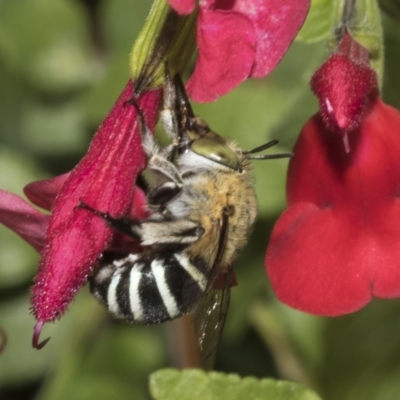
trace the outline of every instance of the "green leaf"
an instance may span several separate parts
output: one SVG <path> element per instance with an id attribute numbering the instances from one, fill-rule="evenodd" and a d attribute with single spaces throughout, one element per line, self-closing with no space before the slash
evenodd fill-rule
<path id="1" fill-rule="evenodd" d="M 242 378 L 235 374 L 226 374 L 215 372 L 205 372 L 201 370 L 188 370 L 180 371 L 172 369 L 165 369 L 153 373 L 150 378 L 150 390 L 152 395 L 155 400 L 189 400 L 196 399 L 219 400 L 241 400 L 245 399 L 254 400 L 318 400 L 319 398 L 316 394 L 306 389 L 295 383 L 284 381 L 279 381 L 272 379 L 258 379 L 251 377 Z"/>
<path id="2" fill-rule="evenodd" d="M 297 35 L 296 40 L 311 43 L 326 40 L 331 35 L 332 29 L 332 17 L 334 5 L 334 1 L 330 0 L 312 0 L 310 10 L 305 23 Z"/>

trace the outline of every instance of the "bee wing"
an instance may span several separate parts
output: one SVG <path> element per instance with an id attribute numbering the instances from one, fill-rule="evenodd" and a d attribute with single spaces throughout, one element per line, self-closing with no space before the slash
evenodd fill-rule
<path id="1" fill-rule="evenodd" d="M 233 274 L 233 269 L 229 267 L 229 270 L 221 275 L 223 278 L 223 286 L 219 288 L 210 287 L 198 305 L 193 315 L 193 319 L 195 331 L 198 338 L 199 346 L 204 369 L 212 369 L 215 362 L 216 353 L 220 342 L 229 306 L 230 300 L 231 279 Z"/>
<path id="2" fill-rule="evenodd" d="M 228 234 L 229 224 L 229 210 L 224 210 L 222 217 L 222 221 L 220 233 L 217 246 L 216 256 L 211 269 L 204 296 L 200 301 L 194 312 L 193 317 L 194 326 L 198 339 L 204 369 L 211 369 L 214 364 L 216 354 L 223 330 L 230 302 L 230 294 L 231 282 L 233 271 L 232 266 L 221 273 L 219 268 L 225 251 Z M 216 282 L 219 282 L 220 278 L 223 278 L 222 285 L 215 286 Z"/>

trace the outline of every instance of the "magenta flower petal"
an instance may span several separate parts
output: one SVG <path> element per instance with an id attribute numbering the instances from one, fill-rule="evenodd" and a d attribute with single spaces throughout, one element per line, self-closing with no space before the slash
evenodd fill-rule
<path id="1" fill-rule="evenodd" d="M 14 194 L 1 190 L 0 191 L 0 222 L 15 232 L 38 251 L 40 251 L 44 247 L 45 239 L 45 234 L 49 221 L 49 216 L 41 213 L 20 197 Z"/>
<path id="2" fill-rule="evenodd" d="M 189 14 L 194 11 L 196 4 L 195 0 L 167 0 L 169 4 L 177 13 L 181 15 L 185 15 Z"/>
<path id="3" fill-rule="evenodd" d="M 262 77 L 268 74 L 280 61 L 302 25 L 309 10 L 310 0 L 201 0 L 197 28 L 198 57 L 194 72 L 187 85 L 188 92 L 195 101 L 212 101 L 231 90 L 248 77 Z"/>
<path id="4" fill-rule="evenodd" d="M 253 77 L 262 77 L 266 75 L 274 69 L 283 57 L 304 22 L 309 10 L 310 4 L 310 0 L 245 0 L 234 2 L 232 10 L 240 12 L 250 18 L 254 25 L 256 34 L 256 40 L 257 48 L 254 63 L 250 76 Z"/>
<path id="5" fill-rule="evenodd" d="M 319 116 L 315 116 L 304 126 L 294 150 L 295 155 L 290 162 L 288 174 L 288 197 L 289 207 L 275 225 L 267 253 L 266 262 L 268 274 L 275 292 L 282 301 L 298 309 L 316 314 L 333 316 L 352 312 L 364 306 L 373 296 L 387 298 L 400 296 L 400 217 L 400 203 L 399 199 L 400 173 L 400 113 L 377 98 L 368 105 L 359 127 L 349 137 L 351 152 L 345 153 L 340 138 L 327 128 Z"/>
<path id="6" fill-rule="evenodd" d="M 197 42 L 199 49 L 198 57 L 194 72 L 187 84 L 187 89 L 192 99 L 199 102 L 212 101 L 231 90 L 248 77 L 252 67 L 256 50 L 255 43 L 256 37 L 254 27 L 250 19 L 241 13 L 221 10 L 213 11 L 201 9 L 199 13 L 197 33 Z"/>
<path id="7" fill-rule="evenodd" d="M 62 187 L 68 177 L 70 173 L 66 173 L 59 176 L 55 177 L 51 179 L 36 181 L 29 184 L 24 187 L 24 192 L 27 197 L 31 202 L 40 207 L 47 210 L 51 210 L 53 206 L 54 202 Z"/>
<path id="8" fill-rule="evenodd" d="M 48 322 L 60 317 L 68 306 L 79 287 L 85 283 L 92 266 L 111 239 L 112 231 L 104 222 L 86 210 L 76 208 L 80 200 L 99 210 L 106 211 L 115 217 L 127 215 L 133 198 L 135 179 L 145 166 L 145 159 L 142 148 L 136 109 L 127 102 L 133 95 L 133 86 L 130 81 L 96 134 L 86 155 L 68 177 L 55 201 L 47 234 L 46 246 L 42 254 L 42 259 L 33 289 L 32 306 L 38 322 Z M 153 128 L 156 121 L 161 92 L 157 90 L 143 94 L 138 100 L 139 105 L 145 114 L 148 125 Z"/>

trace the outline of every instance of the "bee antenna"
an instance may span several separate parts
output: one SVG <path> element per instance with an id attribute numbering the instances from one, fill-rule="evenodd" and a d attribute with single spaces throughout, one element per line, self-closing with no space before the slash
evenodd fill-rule
<path id="1" fill-rule="evenodd" d="M 243 154 L 251 154 L 258 153 L 275 145 L 280 142 L 277 140 L 274 140 L 270 141 L 249 151 L 244 151 Z"/>
<path id="2" fill-rule="evenodd" d="M 248 159 L 255 160 L 275 159 L 284 158 L 290 158 L 294 156 L 294 153 L 278 153 L 276 154 L 269 154 L 261 155 L 249 156 Z"/>
<path id="3" fill-rule="evenodd" d="M 291 153 L 280 153 L 276 154 L 269 154 L 248 156 L 247 158 L 249 159 L 256 160 L 275 159 L 282 158 L 289 158 L 293 156 L 295 154 Z M 249 151 L 243 151 L 243 154 L 246 155 L 258 153 L 271 147 L 275 145 L 280 142 L 277 140 L 273 140 L 268 142 Z"/>

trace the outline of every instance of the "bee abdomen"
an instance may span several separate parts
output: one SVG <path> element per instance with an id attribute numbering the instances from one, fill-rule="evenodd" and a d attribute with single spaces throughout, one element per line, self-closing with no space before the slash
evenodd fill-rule
<path id="1" fill-rule="evenodd" d="M 96 298 L 107 307 L 112 314 L 118 318 L 133 322 L 140 322 L 148 324 L 154 324 L 173 319 L 190 312 L 203 293 L 207 283 L 207 278 L 200 262 L 191 262 L 187 254 L 183 252 L 159 256 L 152 259 L 142 259 L 140 255 L 130 254 L 126 257 L 99 266 L 91 279 L 90 286 L 91 291 Z"/>

